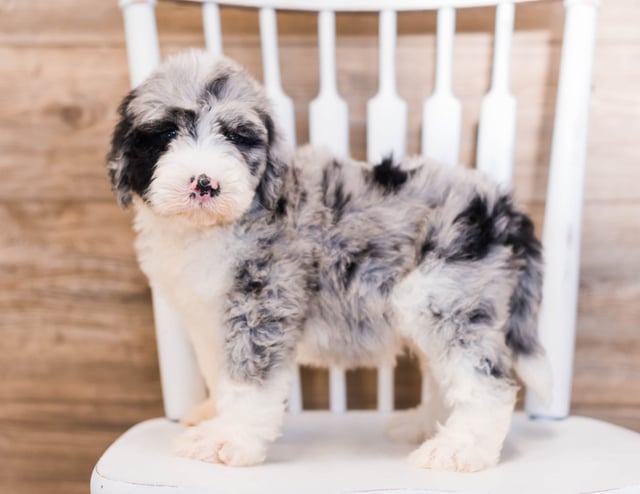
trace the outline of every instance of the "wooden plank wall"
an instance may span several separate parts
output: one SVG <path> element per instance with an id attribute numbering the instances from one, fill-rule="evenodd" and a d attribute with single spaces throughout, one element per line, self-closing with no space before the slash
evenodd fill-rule
<path id="1" fill-rule="evenodd" d="M 59 0 L 1 0 L 0 15 L 0 493 L 87 493 L 90 470 L 100 454 L 117 435 L 136 422 L 162 413 L 149 293 L 132 251 L 131 215 L 116 208 L 107 182 L 104 160 L 118 102 L 127 90 L 128 80 L 121 19 L 115 1 Z M 598 33 L 589 149 L 573 412 L 602 417 L 640 431 L 640 187 L 640 92 L 640 7 L 636 0 L 603 1 Z M 516 186 L 518 198 L 541 224 L 562 24 L 562 10 L 558 2 L 518 7 L 513 52 L 513 91 L 519 99 Z M 365 102 L 376 92 L 376 17 L 340 15 L 338 19 L 340 90 L 350 103 L 353 155 L 365 156 Z M 464 104 L 463 162 L 472 164 L 481 95 L 488 88 L 493 20 L 491 8 L 459 13 L 454 88 Z M 411 128 L 409 151 L 418 152 L 420 104 L 432 89 L 435 15 L 399 15 L 399 92 L 409 101 Z M 317 91 L 316 20 L 309 14 L 280 14 L 281 56 L 285 88 L 296 104 L 299 141 L 307 139 L 307 105 Z M 259 79 L 261 73 L 257 14 L 248 11 L 224 10 L 225 51 L 249 67 Z M 198 9 L 161 2 L 157 13 L 164 54 L 203 44 Z M 349 375 L 350 407 L 373 407 L 375 376 L 363 370 Z M 398 407 L 415 403 L 420 379 L 404 360 L 397 375 Z M 326 406 L 326 374 L 305 369 L 305 404 L 317 408 Z"/>

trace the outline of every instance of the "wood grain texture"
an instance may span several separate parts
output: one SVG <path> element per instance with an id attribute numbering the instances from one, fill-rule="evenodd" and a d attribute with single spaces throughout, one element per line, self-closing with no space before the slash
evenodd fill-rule
<path id="1" fill-rule="evenodd" d="M 0 493 L 87 493 L 90 470 L 101 452 L 129 425 L 162 413 L 149 290 L 135 260 L 129 213 L 119 210 L 112 198 L 104 163 L 118 100 L 129 90 L 122 23 L 115 2 L 75 0 L 0 0 L 0 323 Z M 599 23 L 592 103 L 573 404 L 574 413 L 600 417 L 640 431 L 640 191 L 639 187 L 640 136 L 640 7 L 635 0 L 603 2 Z M 518 200 L 531 212 L 538 226 L 542 224 L 562 26 L 561 7 L 555 2 L 518 7 L 513 50 L 512 86 L 518 101 L 515 183 Z M 337 15 L 339 90 L 350 106 L 352 154 L 365 157 L 365 102 L 377 92 L 377 17 Z M 462 162 L 472 166 L 480 101 L 489 84 L 493 23 L 493 9 L 473 9 L 458 13 L 453 86 L 463 105 Z M 409 103 L 409 152 L 418 152 L 420 108 L 433 86 L 435 14 L 399 14 L 398 92 Z M 317 94 L 317 23 L 312 14 L 279 13 L 280 46 L 284 89 L 294 100 L 299 141 L 308 139 L 308 104 Z M 261 68 L 257 13 L 223 8 L 224 49 L 260 79 Z M 204 44 L 198 9 L 163 1 L 157 7 L 163 54 Z M 348 373 L 349 408 L 373 408 L 375 401 L 376 372 L 360 370 Z M 397 408 L 416 404 L 421 377 L 409 359 L 402 358 L 395 376 Z M 304 405 L 308 408 L 328 408 L 326 371 L 303 369 Z"/>

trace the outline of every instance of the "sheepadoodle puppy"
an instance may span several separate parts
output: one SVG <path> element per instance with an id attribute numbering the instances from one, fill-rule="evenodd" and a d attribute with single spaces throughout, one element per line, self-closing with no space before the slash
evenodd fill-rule
<path id="1" fill-rule="evenodd" d="M 388 427 L 391 434 L 425 440 L 409 458 L 418 467 L 454 471 L 476 471 L 497 464 L 516 399 L 515 373 L 544 398 L 549 392 L 546 358 L 535 333 L 542 278 L 541 248 L 528 217 L 514 207 L 511 197 L 476 171 L 435 165 L 418 156 L 395 165 L 388 159 L 374 166 L 335 157 L 307 147 L 293 154 L 284 143 L 263 88 L 234 62 L 192 50 L 169 59 L 123 100 L 108 159 L 111 180 L 120 205 L 134 207 L 137 251 L 141 267 L 153 287 L 182 317 L 211 397 L 186 420 L 200 423 L 188 429 L 177 448 L 182 456 L 230 465 L 253 465 L 265 460 L 269 444 L 280 435 L 295 363 L 344 367 L 392 365 L 399 352 L 408 347 L 420 357 L 433 382 L 431 399 L 419 408 L 397 416 Z"/>

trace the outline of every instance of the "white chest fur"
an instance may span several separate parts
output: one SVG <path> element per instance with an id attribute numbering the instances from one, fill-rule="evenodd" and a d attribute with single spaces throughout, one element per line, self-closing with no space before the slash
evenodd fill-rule
<path id="1" fill-rule="evenodd" d="M 197 229 L 172 220 L 157 216 L 142 204 L 136 204 L 135 228 L 138 233 L 136 244 L 140 266 L 154 288 L 160 291 L 175 307 L 186 321 L 190 321 L 194 324 L 207 322 L 211 324 L 214 320 L 219 318 L 225 296 L 229 289 L 232 281 L 231 266 L 235 250 L 233 233 L 230 228 L 216 227 L 205 229 Z"/>
<path id="2" fill-rule="evenodd" d="M 135 228 L 137 232 L 136 247 L 141 268 L 147 276 L 154 291 L 161 293 L 163 298 L 171 307 L 179 319 L 193 346 L 199 366 L 210 393 L 213 394 L 218 382 L 219 369 L 224 360 L 222 349 L 222 320 L 225 299 L 233 280 L 232 265 L 237 246 L 231 228 L 217 227 L 198 229 L 180 223 L 175 220 L 161 217 L 153 213 L 143 203 L 136 203 Z"/>

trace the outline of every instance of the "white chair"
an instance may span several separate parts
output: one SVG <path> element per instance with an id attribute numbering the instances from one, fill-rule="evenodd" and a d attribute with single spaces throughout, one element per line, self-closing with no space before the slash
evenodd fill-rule
<path id="1" fill-rule="evenodd" d="M 389 443 L 383 436 L 383 423 L 393 407 L 393 369 L 378 369 L 378 412 L 346 412 L 345 371 L 330 368 L 330 412 L 301 412 L 302 404 L 299 378 L 293 389 L 284 436 L 272 447 L 267 464 L 246 469 L 236 469 L 178 458 L 171 453 L 171 441 L 184 427 L 174 421 L 205 396 L 204 385 L 196 369 L 191 349 L 166 302 L 154 295 L 154 308 L 166 418 L 151 419 L 130 429 L 105 452 L 92 473 L 92 494 L 139 493 L 331 493 L 350 492 L 403 493 L 464 492 L 518 493 L 640 492 L 640 434 L 598 421 L 569 415 L 577 295 L 582 198 L 597 0 L 565 0 L 566 12 L 547 201 L 543 240 L 547 267 L 539 329 L 552 365 L 555 386 L 551 405 L 546 408 L 527 395 L 526 414 L 516 414 L 498 468 L 475 474 L 451 474 L 411 469 L 403 460 L 414 446 Z M 320 93 L 310 106 L 310 140 L 315 144 L 326 144 L 339 154 L 348 154 L 348 107 L 337 93 L 335 54 L 335 13 L 342 11 L 379 11 L 380 47 L 379 93 L 367 105 L 367 154 L 371 160 L 390 150 L 400 157 L 405 149 L 407 108 L 395 89 L 396 11 L 438 9 L 436 81 L 434 93 L 424 104 L 422 146 L 432 158 L 453 165 L 458 161 L 462 107 L 452 92 L 452 62 L 456 9 L 481 5 L 496 5 L 496 25 L 492 85 L 482 104 L 478 140 L 477 166 L 508 187 L 512 176 L 516 103 L 509 91 L 510 47 L 516 1 L 482 0 L 230 0 L 219 3 L 259 8 L 265 85 L 290 143 L 295 144 L 293 105 L 281 88 L 278 55 L 276 10 L 312 10 L 319 14 Z M 154 13 L 155 0 L 122 0 L 132 85 L 139 84 L 160 61 Z M 202 6 L 207 49 L 223 53 L 218 3 L 203 1 Z"/>

